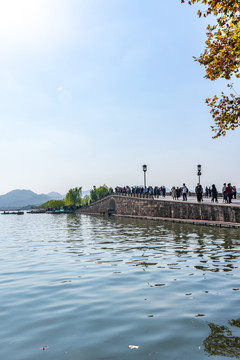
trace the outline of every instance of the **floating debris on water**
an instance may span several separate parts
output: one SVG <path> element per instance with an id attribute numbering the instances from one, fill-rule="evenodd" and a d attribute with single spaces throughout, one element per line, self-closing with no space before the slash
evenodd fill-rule
<path id="1" fill-rule="evenodd" d="M 42 350 L 46 350 L 50 347 L 49 346 L 45 346 L 40 349 Z"/>
<path id="2" fill-rule="evenodd" d="M 129 345 L 128 347 L 131 349 L 139 349 L 139 346 L 137 345 Z"/>

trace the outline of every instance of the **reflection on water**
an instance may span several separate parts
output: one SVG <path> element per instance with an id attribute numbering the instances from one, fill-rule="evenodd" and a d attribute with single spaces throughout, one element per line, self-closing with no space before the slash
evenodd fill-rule
<path id="1" fill-rule="evenodd" d="M 203 342 L 204 346 L 204 350 L 210 355 L 219 355 L 224 356 L 229 358 L 233 358 L 240 359 L 240 336 L 233 336 L 233 332 L 226 326 L 217 325 L 213 323 L 209 323 L 210 334 Z M 230 326 L 234 327 L 240 327 L 240 319 L 235 319 L 237 320 L 232 320 L 228 322 Z"/>
<path id="2" fill-rule="evenodd" d="M 0 333 L 1 359 L 24 360 L 53 359 L 61 360 L 127 359 L 141 360 L 154 359 L 202 359 L 206 356 L 214 356 L 214 359 L 239 358 L 239 299 L 240 293 L 239 272 L 240 238 L 238 229 L 214 228 L 187 224 L 165 223 L 137 219 L 111 218 L 70 214 L 66 215 L 26 215 L 20 218 L 2 217 L 0 237 L 0 274 L 1 299 L 0 306 L 1 324 Z M 45 346 L 49 346 L 43 354 L 40 350 Z M 130 349 L 130 343 L 140 347 Z"/>
<path id="3" fill-rule="evenodd" d="M 239 243 L 239 231 L 235 229 L 224 229 L 190 225 L 186 224 L 166 223 L 156 224 L 156 222 L 136 219 L 129 220 L 124 218 L 116 219 L 102 218 L 91 216 L 86 216 L 84 226 L 81 226 L 81 218 L 72 215 L 68 215 L 67 220 L 67 226 L 69 234 L 68 241 L 72 250 L 79 251 L 76 241 L 79 243 L 79 226 L 82 230 L 82 240 L 87 237 L 89 247 L 89 239 L 93 240 L 90 244 L 97 248 L 100 244 L 100 248 L 107 251 L 122 252 L 142 251 L 141 257 L 132 257 L 132 261 L 135 265 L 144 267 L 160 265 L 159 262 L 149 260 L 161 256 L 161 263 L 168 256 L 174 257 L 174 262 L 166 264 L 167 268 L 178 269 L 182 262 L 185 262 L 194 257 L 198 260 L 194 267 L 195 269 L 206 272 L 206 271 L 217 272 L 221 271 L 228 272 L 238 267 L 238 261 L 240 252 Z M 119 239 L 119 233 L 121 233 L 121 239 Z M 102 238 L 103 233 L 106 237 Z"/>

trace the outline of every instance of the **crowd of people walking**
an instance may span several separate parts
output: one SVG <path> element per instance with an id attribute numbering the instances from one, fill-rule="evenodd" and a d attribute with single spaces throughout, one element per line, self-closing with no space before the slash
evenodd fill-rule
<path id="1" fill-rule="evenodd" d="M 232 186 L 231 183 L 226 184 L 224 182 L 222 190 L 223 202 L 227 203 L 231 203 L 232 201 L 232 199 L 236 199 L 237 197 L 237 191 L 236 186 Z"/>
<path id="2" fill-rule="evenodd" d="M 202 186 L 198 183 L 195 189 L 195 192 L 197 199 L 198 202 L 202 202 L 204 196 L 207 198 L 211 198 L 212 203 L 213 202 L 218 202 L 218 191 L 214 183 L 212 186 L 206 187 L 204 193 Z M 222 202 L 225 203 L 231 203 L 232 199 L 236 199 L 237 197 L 237 191 L 236 186 L 232 186 L 231 183 L 226 184 L 226 183 L 223 184 L 222 193 Z M 183 201 L 188 199 L 187 198 L 188 190 L 185 185 L 184 183 L 182 188 L 178 188 L 173 187 L 171 190 L 173 199 L 177 199 L 181 196 L 181 192 L 183 196 Z"/>
<path id="3" fill-rule="evenodd" d="M 141 196 L 151 196 L 157 198 L 161 197 L 165 198 L 167 194 L 166 186 L 157 186 L 153 187 L 151 186 L 147 187 L 139 186 L 131 186 L 133 187 L 127 186 L 121 187 L 117 186 L 114 191 L 118 194 L 123 194 Z M 197 184 L 195 189 L 195 193 L 198 203 L 202 202 L 204 197 L 207 198 L 211 198 L 211 202 L 218 202 L 219 193 L 214 183 L 211 187 L 206 186 L 204 191 L 201 184 Z M 237 191 L 236 186 L 232 186 L 231 183 L 224 183 L 222 189 L 222 203 L 231 203 L 233 199 L 237 199 Z M 183 183 L 182 187 L 174 186 L 171 189 L 170 194 L 173 200 L 179 200 L 180 198 L 184 201 L 187 201 L 188 196 L 192 196 L 194 193 L 190 193 L 185 183 Z"/>
<path id="4" fill-rule="evenodd" d="M 178 200 L 181 196 L 183 201 L 187 201 L 187 196 L 190 195 L 189 191 L 185 184 L 184 182 L 182 187 L 177 187 L 173 186 L 171 190 L 171 195 L 173 199 L 174 200 Z"/>
<path id="5" fill-rule="evenodd" d="M 166 195 L 166 187 L 164 186 L 157 187 L 159 186 L 151 187 L 153 186 L 145 187 L 141 187 L 137 186 L 129 187 L 130 186 L 121 187 L 117 186 L 115 189 L 116 194 L 117 193 L 124 194 L 133 194 L 148 195 L 150 196 L 151 195 L 154 197 L 158 198 L 161 196 L 165 197 Z"/>
<path id="6" fill-rule="evenodd" d="M 237 191 L 236 186 L 232 186 L 231 183 L 225 184 L 227 183 L 224 183 L 222 189 L 222 202 L 225 203 L 231 203 L 232 201 L 232 199 L 236 199 L 237 197 Z M 212 202 L 218 202 L 218 191 L 215 185 L 214 183 L 211 188 L 206 186 L 205 191 L 205 197 L 208 198 L 212 198 Z M 196 193 L 197 195 L 198 201 L 202 201 L 202 195 L 200 195 L 198 196 L 199 193 L 203 193 L 201 185 L 198 184 L 196 188 Z"/>

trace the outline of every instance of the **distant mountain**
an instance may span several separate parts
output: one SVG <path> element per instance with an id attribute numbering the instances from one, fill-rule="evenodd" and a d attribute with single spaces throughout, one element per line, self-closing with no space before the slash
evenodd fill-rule
<path id="1" fill-rule="evenodd" d="M 65 195 L 63 195 L 57 192 L 51 192 L 46 195 L 48 196 L 52 199 L 50 200 L 61 200 L 65 198 Z"/>
<path id="2" fill-rule="evenodd" d="M 54 192 L 47 194 L 37 194 L 30 190 L 21 190 L 17 189 L 0 196 L 0 210 L 4 210 L 19 209 L 24 208 L 22 207 L 38 206 L 49 200 L 59 200 L 64 198 L 64 196 L 58 193 Z"/>

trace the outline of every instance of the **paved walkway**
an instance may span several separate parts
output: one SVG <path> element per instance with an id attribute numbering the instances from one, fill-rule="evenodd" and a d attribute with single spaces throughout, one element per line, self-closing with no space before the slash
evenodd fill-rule
<path id="1" fill-rule="evenodd" d="M 200 203 L 205 204 L 216 204 L 224 206 L 240 206 L 240 199 L 233 199 L 231 204 L 229 204 L 223 203 L 223 202 L 222 198 L 219 198 L 218 203 L 213 202 L 212 203 L 211 198 L 206 198 L 204 197 L 202 202 Z M 155 200 L 170 201 L 183 202 L 182 199 L 182 197 L 179 198 L 179 200 L 173 200 L 171 196 L 167 196 L 163 197 L 161 196 L 158 198 L 154 198 Z M 194 197 L 192 194 L 192 196 L 188 196 L 187 201 L 189 203 L 197 203 L 197 199 L 195 195 Z"/>

